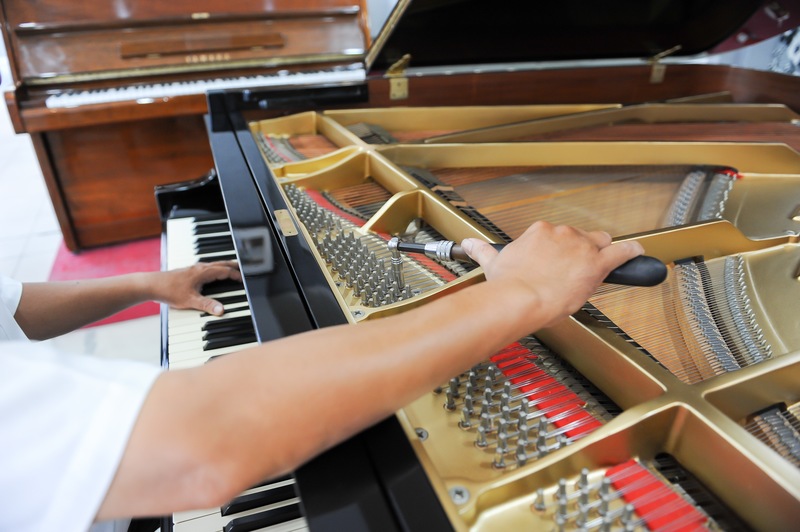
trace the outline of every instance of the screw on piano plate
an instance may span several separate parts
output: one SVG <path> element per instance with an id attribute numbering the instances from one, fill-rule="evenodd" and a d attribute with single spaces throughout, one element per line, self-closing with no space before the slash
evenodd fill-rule
<path id="1" fill-rule="evenodd" d="M 453 502 L 458 505 L 462 505 L 468 502 L 470 497 L 469 491 L 465 488 L 461 486 L 455 486 L 449 489 L 449 494 Z"/>
<path id="2" fill-rule="evenodd" d="M 353 310 L 352 313 L 353 317 L 358 318 L 360 318 L 364 316 L 364 312 L 361 310 Z"/>
<path id="3" fill-rule="evenodd" d="M 547 504 L 546 506 L 545 495 L 544 491 L 541 487 L 536 490 L 534 502 L 532 506 L 535 511 L 542 512 L 546 510 Z"/>
<path id="4" fill-rule="evenodd" d="M 416 427 L 415 432 L 420 440 L 421 441 L 426 441 L 429 435 L 429 434 L 425 429 L 421 428 L 417 428 Z"/>

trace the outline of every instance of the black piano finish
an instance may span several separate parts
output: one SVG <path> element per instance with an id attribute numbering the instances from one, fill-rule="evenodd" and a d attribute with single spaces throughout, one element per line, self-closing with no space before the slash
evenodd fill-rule
<path id="1" fill-rule="evenodd" d="M 348 323 L 307 243 L 302 237 L 285 237 L 275 221 L 275 209 L 287 209 L 273 176 L 264 161 L 241 113 L 246 110 L 279 106 L 312 108 L 363 101 L 366 87 L 359 84 L 292 89 L 291 94 L 275 91 L 224 93 L 209 93 L 209 111 L 206 121 L 221 190 L 240 259 L 241 234 L 247 235 L 255 227 L 268 228 L 272 263 L 271 272 L 253 274 L 243 267 L 244 283 L 260 342 L 322 327 Z M 391 417 L 312 460 L 294 473 L 305 516 L 312 531 L 383 531 L 453 530 L 397 419 Z"/>

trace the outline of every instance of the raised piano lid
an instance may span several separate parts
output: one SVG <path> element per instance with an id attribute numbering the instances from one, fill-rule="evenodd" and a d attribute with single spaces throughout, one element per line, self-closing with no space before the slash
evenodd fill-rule
<path id="1" fill-rule="evenodd" d="M 292 65 L 336 63 L 357 60 L 362 57 L 368 42 L 364 10 L 359 0 L 277 0 L 267 3 L 257 0 L 230 2 L 203 0 L 160 2 L 133 0 L 122 2 L 99 0 L 83 2 L 0 0 L 8 32 L 8 54 L 12 59 L 17 81 L 30 85 L 36 85 L 181 73 L 249 68 L 275 68 Z"/>
<path id="2" fill-rule="evenodd" d="M 427 67 L 468 65 L 471 71 L 479 64 L 482 71 L 491 71 L 490 64 L 504 68 L 542 68 L 555 68 L 608 65 L 643 64 L 651 58 L 672 50 L 669 54 L 673 61 L 694 62 L 705 54 L 734 48 L 787 31 L 800 23 L 800 1 L 789 0 L 778 3 L 759 0 L 627 0 L 615 2 L 598 2 L 591 0 L 570 0 L 566 2 L 532 2 L 524 0 L 494 4 L 476 0 L 400 0 L 367 54 L 366 63 L 371 70 L 383 72 L 405 55 L 410 55 L 410 66 L 424 72 Z M 747 29 L 748 38 L 742 38 L 742 28 L 758 27 L 758 35 Z"/>

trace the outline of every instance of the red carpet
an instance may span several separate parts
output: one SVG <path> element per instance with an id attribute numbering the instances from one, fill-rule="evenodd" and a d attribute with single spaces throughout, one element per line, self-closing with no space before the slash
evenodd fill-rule
<path id="1" fill-rule="evenodd" d="M 49 277 L 50 281 L 76 280 L 98 278 L 141 271 L 156 271 L 160 269 L 160 238 L 153 238 L 72 253 L 62 242 Z M 152 302 L 147 302 L 127 309 L 115 315 L 95 323 L 90 326 L 100 325 L 158 314 L 159 304 Z"/>

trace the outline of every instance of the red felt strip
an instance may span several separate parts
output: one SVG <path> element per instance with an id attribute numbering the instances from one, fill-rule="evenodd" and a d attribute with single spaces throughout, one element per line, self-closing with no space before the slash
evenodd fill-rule
<path id="1" fill-rule="evenodd" d="M 591 432 L 602 425 L 599 421 L 592 416 L 583 408 L 584 402 L 572 391 L 531 362 L 537 356 L 516 341 L 491 357 L 492 361 L 514 385 L 520 385 L 520 390 L 525 393 L 529 401 L 537 408 L 545 411 L 545 415 L 552 424 L 559 428 L 575 425 L 565 430 L 565 434 L 571 439 Z"/>
<path id="2" fill-rule="evenodd" d="M 633 459 L 629 461 L 610 468 L 606 471 L 606 475 L 611 481 L 613 486 L 622 496 L 626 502 L 633 505 L 638 516 L 643 519 L 650 530 L 656 530 L 669 525 L 671 531 L 688 531 L 703 530 L 706 517 L 648 470 Z"/>

